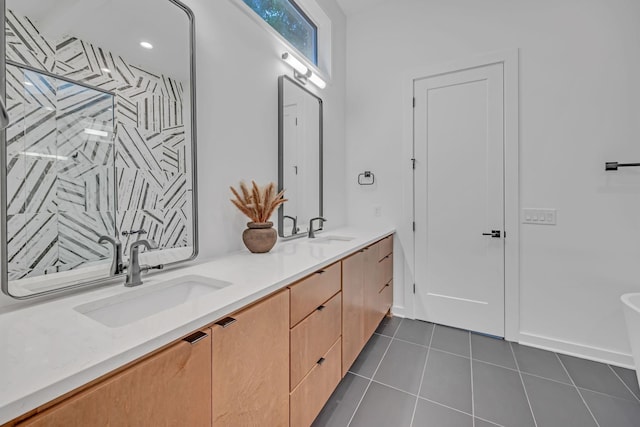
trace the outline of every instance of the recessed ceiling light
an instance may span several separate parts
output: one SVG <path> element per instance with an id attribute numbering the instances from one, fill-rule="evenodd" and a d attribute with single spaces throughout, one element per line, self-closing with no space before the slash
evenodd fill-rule
<path id="1" fill-rule="evenodd" d="M 90 135 L 102 137 L 107 137 L 109 136 L 108 132 L 103 131 L 94 129 L 86 128 L 85 130 L 84 128 L 84 133 Z"/>
<path id="2" fill-rule="evenodd" d="M 141 41 L 143 42 L 140 42 L 140 46 L 146 49 L 153 49 L 153 45 L 150 43 L 145 41 Z"/>
<path id="3" fill-rule="evenodd" d="M 29 82 L 30 81 L 25 81 L 24 84 L 28 86 L 33 86 L 33 83 Z"/>
<path id="4" fill-rule="evenodd" d="M 112 71 L 108 68 L 104 67 L 106 68 L 101 68 L 102 71 L 107 73 L 111 73 Z"/>

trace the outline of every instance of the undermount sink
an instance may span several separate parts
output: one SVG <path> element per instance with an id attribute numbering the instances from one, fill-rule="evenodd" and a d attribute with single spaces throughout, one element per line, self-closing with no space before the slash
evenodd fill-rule
<path id="1" fill-rule="evenodd" d="M 195 275 L 191 275 L 146 287 L 81 305 L 73 308 L 78 312 L 106 326 L 114 328 L 123 326 L 191 301 L 231 285 L 232 283 Z"/>
<path id="2" fill-rule="evenodd" d="M 321 244 L 330 244 L 333 242 L 346 242 L 351 241 L 355 239 L 354 237 L 343 236 L 333 235 L 329 235 L 327 236 L 319 237 L 314 239 L 310 239 L 311 244 L 312 243 Z"/>

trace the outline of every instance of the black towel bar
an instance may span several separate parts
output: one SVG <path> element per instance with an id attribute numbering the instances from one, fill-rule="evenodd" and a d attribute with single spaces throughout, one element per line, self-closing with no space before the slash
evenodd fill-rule
<path id="1" fill-rule="evenodd" d="M 640 163 L 625 163 L 611 162 L 607 162 L 605 165 L 605 170 L 608 171 L 615 171 L 619 169 L 617 168 L 624 167 L 640 167 Z"/>

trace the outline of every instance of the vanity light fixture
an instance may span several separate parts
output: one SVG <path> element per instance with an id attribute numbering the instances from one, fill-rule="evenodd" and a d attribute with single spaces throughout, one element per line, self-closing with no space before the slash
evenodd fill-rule
<path id="1" fill-rule="evenodd" d="M 150 43 L 146 41 L 142 41 L 141 43 L 140 41 L 140 46 L 146 49 L 153 49 L 153 45 Z"/>
<path id="2" fill-rule="evenodd" d="M 303 63 L 288 52 L 284 52 L 282 55 L 282 60 L 291 66 L 294 70 L 294 77 L 305 85 L 308 81 L 312 83 L 321 89 L 324 89 L 326 86 L 326 82 L 305 65 Z"/>

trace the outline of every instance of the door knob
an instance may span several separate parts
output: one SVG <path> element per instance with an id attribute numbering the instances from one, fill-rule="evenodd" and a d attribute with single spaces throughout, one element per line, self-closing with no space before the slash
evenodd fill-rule
<path id="1" fill-rule="evenodd" d="M 482 233 L 483 236 L 489 236 L 493 238 L 500 238 L 501 236 L 501 231 L 499 230 L 493 230 L 489 233 Z"/>

